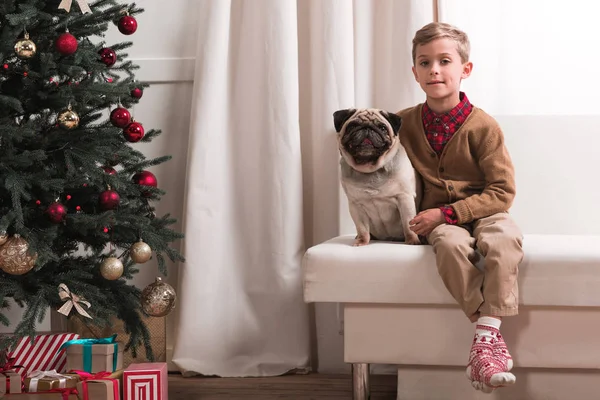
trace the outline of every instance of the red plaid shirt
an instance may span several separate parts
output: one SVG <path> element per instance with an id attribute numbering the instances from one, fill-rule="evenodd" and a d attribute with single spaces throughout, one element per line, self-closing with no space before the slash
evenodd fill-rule
<path id="1" fill-rule="evenodd" d="M 422 119 L 425 132 L 428 141 L 431 147 L 439 156 L 447 143 L 468 117 L 472 110 L 472 106 L 464 92 L 459 93 L 460 102 L 451 110 L 443 114 L 437 114 L 429 108 L 426 102 L 422 110 Z M 457 217 L 454 209 L 448 205 L 440 207 L 448 224 L 457 224 Z"/>

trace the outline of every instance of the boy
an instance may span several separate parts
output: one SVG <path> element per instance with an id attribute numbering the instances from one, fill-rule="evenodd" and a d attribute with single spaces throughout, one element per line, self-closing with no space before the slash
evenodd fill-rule
<path id="1" fill-rule="evenodd" d="M 445 285 L 470 320 L 477 323 L 466 372 L 474 388 L 489 393 L 497 387 L 514 384 L 516 379 L 510 372 L 513 362 L 499 330 L 503 317 L 518 315 L 518 267 L 523 257 L 521 231 L 508 214 L 515 195 L 515 186 L 513 165 L 504 143 L 503 133 L 496 121 L 482 110 L 472 105 L 465 94 L 459 90 L 462 79 L 469 77 L 473 66 L 469 59 L 470 45 L 467 35 L 453 26 L 442 23 L 431 23 L 417 31 L 413 40 L 412 56 L 414 77 L 426 94 L 426 103 L 397 112 L 403 119 L 400 137 L 412 164 L 422 177 L 424 189 L 420 212 L 410 223 L 412 230 L 419 235 L 425 237 L 435 253 L 439 273 Z M 485 274 L 474 266 L 479 256 L 475 249 L 485 257 Z"/>

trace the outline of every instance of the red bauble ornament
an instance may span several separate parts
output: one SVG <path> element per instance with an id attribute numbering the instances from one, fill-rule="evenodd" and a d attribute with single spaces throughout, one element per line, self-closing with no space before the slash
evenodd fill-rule
<path id="1" fill-rule="evenodd" d="M 109 67 L 115 64 L 117 60 L 117 56 L 115 52 L 112 49 L 108 48 L 104 48 L 99 51 L 99 54 L 102 62 L 108 67 Z"/>
<path id="2" fill-rule="evenodd" d="M 111 112 L 110 116 L 110 120 L 113 125 L 120 128 L 124 128 L 128 126 L 131 121 L 131 116 L 130 112 L 126 109 L 121 107 L 118 107 Z"/>
<path id="3" fill-rule="evenodd" d="M 110 175 L 114 175 L 118 172 L 115 169 L 109 166 L 105 166 L 101 168 L 103 168 L 104 172 Z"/>
<path id="4" fill-rule="evenodd" d="M 131 92 L 131 96 L 134 98 L 139 99 L 141 98 L 143 94 L 143 90 L 140 88 L 134 88 Z"/>
<path id="5" fill-rule="evenodd" d="M 149 171 L 142 171 L 137 173 L 132 177 L 132 181 L 137 184 L 140 185 L 146 186 L 157 187 L 157 179 L 155 175 Z"/>
<path id="6" fill-rule="evenodd" d="M 63 221 L 67 214 L 67 208 L 63 205 L 57 202 L 52 204 L 46 209 L 46 213 L 51 221 L 55 223 L 59 223 Z"/>
<path id="7" fill-rule="evenodd" d="M 130 35 L 134 33 L 137 29 L 137 22 L 135 18 L 131 16 L 124 16 L 119 20 L 118 24 L 118 28 L 120 32 L 126 35 Z"/>
<path id="8" fill-rule="evenodd" d="M 63 55 L 69 55 L 73 54 L 77 51 L 78 45 L 77 39 L 70 33 L 67 32 L 62 34 L 57 38 L 55 43 L 55 47 L 58 52 Z"/>
<path id="9" fill-rule="evenodd" d="M 112 210 L 118 207 L 120 200 L 120 195 L 115 191 L 111 190 L 107 190 L 101 193 L 100 192 L 99 201 L 100 207 L 105 210 Z"/>
<path id="10" fill-rule="evenodd" d="M 141 123 L 136 122 L 132 122 L 124 129 L 123 133 L 126 140 L 133 143 L 140 141 L 144 135 L 144 129 Z"/>

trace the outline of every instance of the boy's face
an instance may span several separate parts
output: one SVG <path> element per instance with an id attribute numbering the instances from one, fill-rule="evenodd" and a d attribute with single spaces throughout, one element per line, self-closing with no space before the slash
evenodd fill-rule
<path id="1" fill-rule="evenodd" d="M 459 95 L 460 85 L 461 80 L 466 78 L 470 75 L 472 68 L 472 62 L 462 63 L 460 55 L 458 53 L 456 41 L 446 38 L 440 38 L 432 41 L 426 44 L 417 46 L 416 53 L 415 64 L 412 69 L 416 80 L 424 91 L 429 99 L 433 99 L 442 101 Z"/>

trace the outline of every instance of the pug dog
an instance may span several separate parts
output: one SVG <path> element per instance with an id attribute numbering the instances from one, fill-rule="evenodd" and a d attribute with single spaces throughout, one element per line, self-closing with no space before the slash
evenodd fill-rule
<path id="1" fill-rule="evenodd" d="M 333 114 L 339 150 L 341 154 L 340 164 L 341 168 L 341 183 L 349 202 L 349 210 L 357 231 L 354 246 L 361 246 L 369 244 L 370 240 L 398 241 L 413 245 L 421 243 L 417 234 L 410 230 L 409 223 L 416 215 L 419 201 L 420 181 L 399 139 L 399 132 L 402 122 L 399 116 L 380 109 L 366 108 L 351 108 L 337 111 Z"/>

